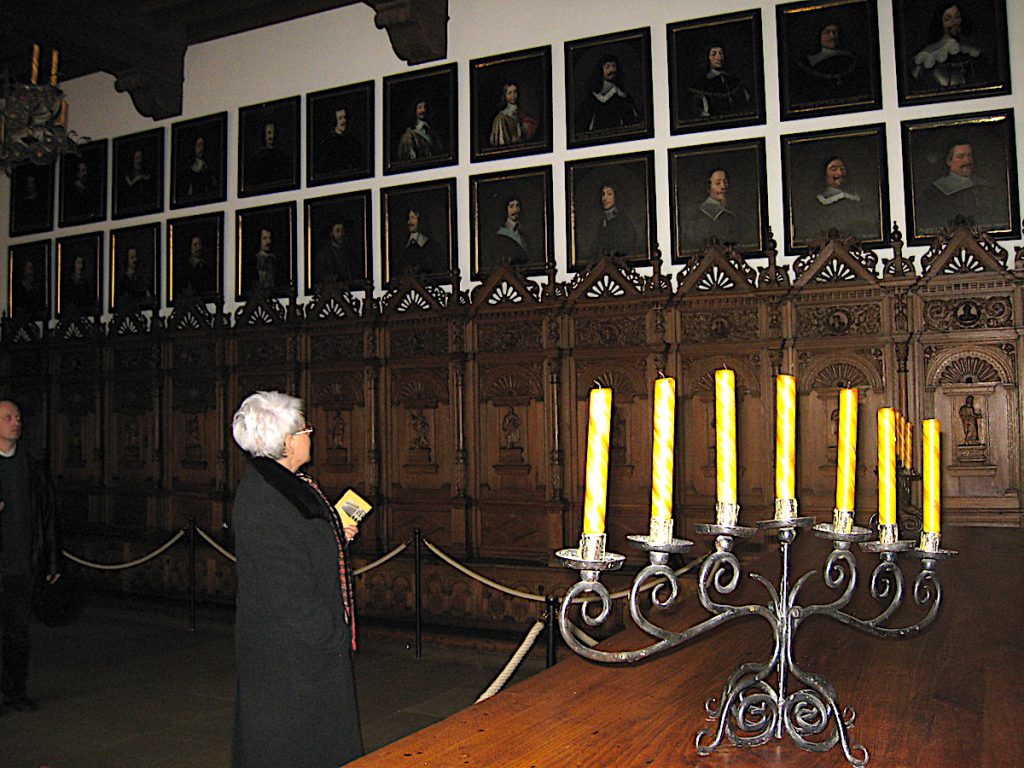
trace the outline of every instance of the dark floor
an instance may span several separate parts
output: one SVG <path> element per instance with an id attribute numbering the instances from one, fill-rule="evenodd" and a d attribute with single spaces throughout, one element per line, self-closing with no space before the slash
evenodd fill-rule
<path id="1" fill-rule="evenodd" d="M 200 615 L 195 632 L 189 632 L 187 612 L 180 606 L 157 605 L 93 596 L 73 625 L 56 628 L 34 625 L 30 693 L 41 704 L 38 712 L 24 713 L 5 708 L 0 715 L 0 767 L 5 768 L 162 768 L 208 768 L 229 765 L 232 708 L 234 692 L 232 628 L 230 615 Z M 420 660 L 415 658 L 413 635 L 405 631 L 378 627 L 361 628 L 361 641 L 355 664 L 358 698 L 365 745 L 368 752 L 442 719 L 472 704 L 503 668 L 518 643 L 513 639 L 481 641 L 426 632 Z M 543 634 L 508 686 L 545 667 Z"/>

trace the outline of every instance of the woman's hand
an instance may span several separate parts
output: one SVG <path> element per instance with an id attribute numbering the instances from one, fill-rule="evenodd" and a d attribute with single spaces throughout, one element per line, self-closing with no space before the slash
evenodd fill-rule
<path id="1" fill-rule="evenodd" d="M 347 541 L 352 541 L 358 533 L 358 527 L 354 525 L 350 526 L 345 526 L 344 531 L 345 537 Z"/>

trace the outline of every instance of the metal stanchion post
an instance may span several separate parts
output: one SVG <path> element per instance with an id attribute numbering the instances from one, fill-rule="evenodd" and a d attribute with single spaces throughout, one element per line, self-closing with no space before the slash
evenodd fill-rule
<path id="1" fill-rule="evenodd" d="M 418 660 L 422 654 L 422 592 L 421 588 L 422 580 L 422 537 L 420 528 L 415 528 L 413 533 L 414 543 L 414 572 L 415 608 L 415 656 Z"/>
<path id="2" fill-rule="evenodd" d="M 189 627 L 190 631 L 195 631 L 196 621 L 196 523 L 194 517 L 189 517 L 189 524 L 188 548 L 189 558 L 189 617 L 190 615 Z"/>
<path id="3" fill-rule="evenodd" d="M 558 602 L 554 596 L 548 595 L 546 598 L 546 622 L 547 646 L 546 667 L 551 668 L 556 662 L 556 638 L 557 624 Z"/>

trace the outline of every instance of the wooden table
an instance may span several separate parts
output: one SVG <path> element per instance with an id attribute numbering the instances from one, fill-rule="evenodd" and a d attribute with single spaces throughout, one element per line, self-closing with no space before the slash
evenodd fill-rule
<path id="1" fill-rule="evenodd" d="M 797 632 L 794 659 L 805 671 L 821 673 L 835 685 L 841 704 L 858 712 L 850 740 L 868 748 L 871 768 L 1003 768 L 1024 762 L 1024 732 L 1018 719 L 1024 703 L 1024 534 L 1020 529 L 951 528 L 943 534 L 943 545 L 960 550 L 959 558 L 938 563 L 945 599 L 937 622 L 922 635 L 905 640 L 880 640 L 822 617 L 809 618 Z M 694 743 L 698 730 L 712 726 L 704 714 L 704 700 L 718 696 L 729 674 L 742 662 L 767 660 L 771 650 L 771 630 L 764 620 L 752 617 L 734 620 L 681 647 L 636 665 L 592 664 L 562 647 L 560 663 L 500 694 L 350 764 L 356 768 L 386 767 L 619 768 L 645 767 L 717 766 L 848 766 L 839 747 L 823 754 L 803 751 L 787 737 L 753 749 L 725 745 L 709 756 L 699 756 Z M 804 531 L 794 546 L 796 576 L 820 564 L 829 546 Z M 708 616 L 693 596 L 674 614 L 672 623 L 685 627 Z M 602 645 L 615 650 L 638 646 L 639 631 L 632 627 Z M 774 552 L 753 570 L 775 581 L 778 555 Z M 909 582 L 918 573 L 917 561 L 901 558 Z M 878 559 L 858 551 L 857 560 L 862 569 L 872 567 Z M 863 571 L 857 592 L 867 592 Z"/>

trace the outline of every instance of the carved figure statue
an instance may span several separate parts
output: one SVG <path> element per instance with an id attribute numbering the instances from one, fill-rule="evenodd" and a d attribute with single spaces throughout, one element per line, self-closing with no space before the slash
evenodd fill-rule
<path id="1" fill-rule="evenodd" d="M 962 425 L 964 437 L 963 445 L 980 445 L 979 430 L 979 422 L 982 418 L 982 413 L 974 408 L 974 399 L 972 395 L 967 395 L 964 404 L 960 407 L 958 412 Z"/>
<path id="2" fill-rule="evenodd" d="M 414 434 L 413 444 L 413 448 L 426 449 L 430 448 L 429 433 L 429 423 L 420 410 L 415 410 L 411 416 L 411 423 Z"/>
<path id="3" fill-rule="evenodd" d="M 504 448 L 514 448 L 519 447 L 521 436 L 521 419 L 510 406 L 508 411 L 503 418 L 501 427 L 503 435 Z"/>

